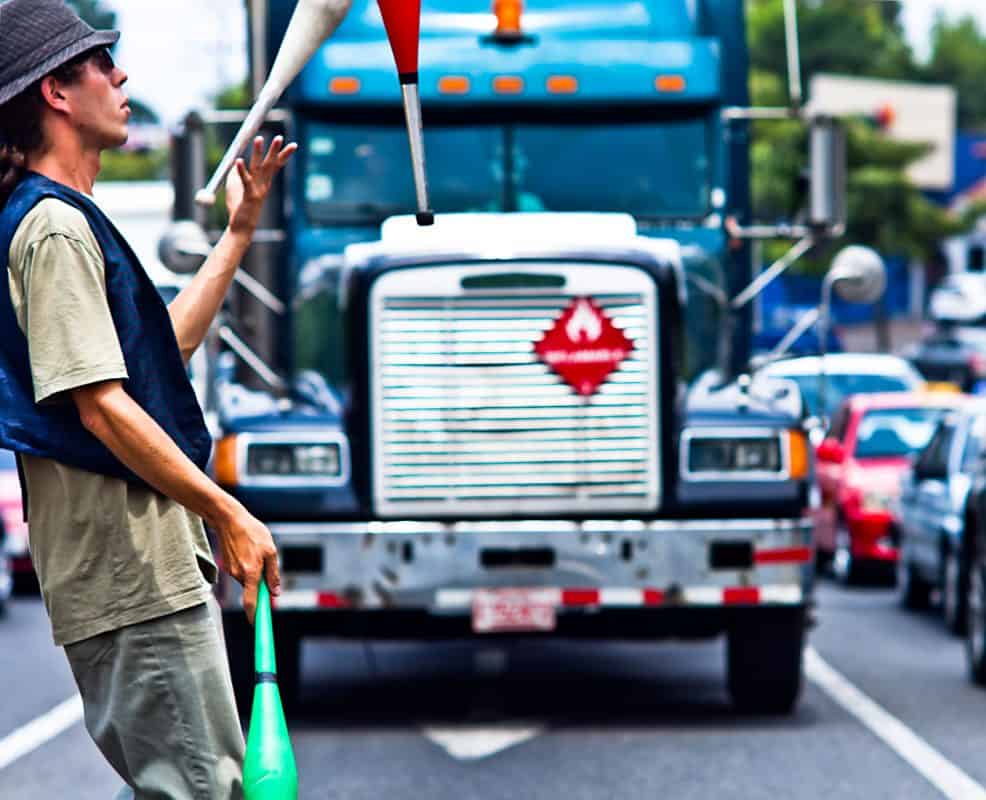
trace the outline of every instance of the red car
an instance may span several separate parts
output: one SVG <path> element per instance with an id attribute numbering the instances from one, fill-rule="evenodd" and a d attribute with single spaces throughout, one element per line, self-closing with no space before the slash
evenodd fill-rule
<path id="1" fill-rule="evenodd" d="M 14 580 L 19 587 L 31 584 L 34 578 L 34 571 L 29 552 L 27 524 L 23 520 L 22 498 L 14 453 L 0 449 L 0 527 L 5 535 L 5 549 L 10 559 Z"/>
<path id="2" fill-rule="evenodd" d="M 836 577 L 846 583 L 857 582 L 870 568 L 881 568 L 890 576 L 896 563 L 897 547 L 893 535 L 891 508 L 899 496 L 901 475 L 910 465 L 912 457 L 926 445 L 940 415 L 971 400 L 966 395 L 926 392 L 859 395 L 848 398 L 836 414 L 831 429 L 816 451 L 817 471 L 821 500 L 815 519 L 815 542 L 821 565 L 831 563 Z"/>

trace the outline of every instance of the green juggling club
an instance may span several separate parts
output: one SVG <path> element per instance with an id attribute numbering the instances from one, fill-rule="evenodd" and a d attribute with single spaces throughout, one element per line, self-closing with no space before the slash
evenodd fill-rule
<path id="1" fill-rule="evenodd" d="M 244 800 L 298 800 L 298 778 L 296 765 L 277 682 L 275 653 L 270 599 L 266 583 L 262 580 L 259 588 L 255 622 L 255 660 L 256 680 L 244 764 Z"/>

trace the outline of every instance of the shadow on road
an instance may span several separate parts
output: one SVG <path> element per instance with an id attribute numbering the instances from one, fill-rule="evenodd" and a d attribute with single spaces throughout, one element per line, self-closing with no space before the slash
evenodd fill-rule
<path id="1" fill-rule="evenodd" d="M 501 640 L 495 644 L 467 642 L 435 644 L 403 643 L 305 643 L 303 700 L 291 719 L 293 728 L 405 727 L 427 725 L 481 725 L 528 720 L 557 729 L 567 727 L 635 727 L 658 728 L 764 726 L 797 729 L 814 724 L 815 712 L 803 704 L 793 717 L 765 718 L 743 717 L 732 709 L 726 691 L 722 643 L 675 644 L 623 644 L 561 641 Z"/>

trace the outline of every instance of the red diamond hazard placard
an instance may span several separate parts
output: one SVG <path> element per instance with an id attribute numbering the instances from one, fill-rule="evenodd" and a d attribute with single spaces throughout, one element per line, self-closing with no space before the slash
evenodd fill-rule
<path id="1" fill-rule="evenodd" d="M 633 351 L 633 343 L 591 298 L 584 297 L 575 299 L 554 324 L 535 345 L 535 351 L 544 363 L 548 365 L 580 395 L 591 396 Z"/>

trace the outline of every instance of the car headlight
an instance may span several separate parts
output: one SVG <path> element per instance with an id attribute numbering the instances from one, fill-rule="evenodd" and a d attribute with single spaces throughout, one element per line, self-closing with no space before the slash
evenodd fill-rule
<path id="1" fill-rule="evenodd" d="M 808 474 L 808 449 L 805 433 L 799 430 L 740 433 L 727 430 L 687 430 L 682 436 L 683 472 L 687 477 L 698 480 L 735 479 L 758 480 L 801 478 Z"/>
<path id="2" fill-rule="evenodd" d="M 877 491 L 868 491 L 863 491 L 862 498 L 862 508 L 864 511 L 879 512 L 884 512 L 890 510 L 896 499 L 894 495 L 890 493 Z"/>
<path id="3" fill-rule="evenodd" d="M 348 481 L 349 462 L 348 443 L 342 433 L 328 433 L 297 434 L 285 433 L 238 434 L 224 438 L 217 447 L 215 470 L 217 479 L 222 485 L 237 486 L 338 486 Z"/>

